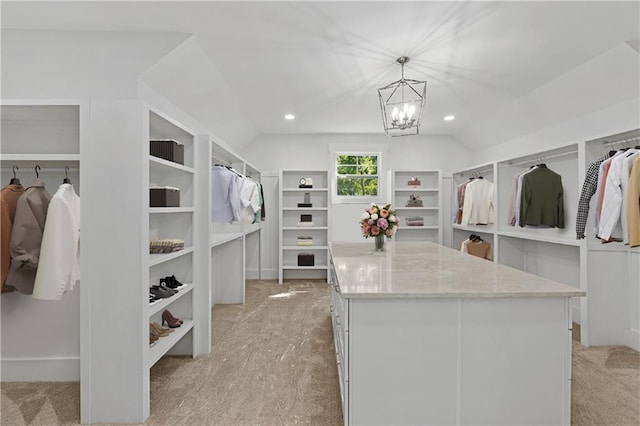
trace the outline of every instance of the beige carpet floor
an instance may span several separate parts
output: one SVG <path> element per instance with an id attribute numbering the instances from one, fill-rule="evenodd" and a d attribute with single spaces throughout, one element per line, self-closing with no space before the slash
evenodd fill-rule
<path id="1" fill-rule="evenodd" d="M 194 359 L 187 357 L 164 357 L 151 370 L 151 415 L 145 424 L 151 425 L 284 425 L 293 424 L 342 425 L 340 402 L 329 312 L 329 294 L 327 284 L 317 281 L 291 281 L 281 286 L 271 281 L 248 281 L 247 286 L 247 303 L 243 305 L 218 305 L 213 310 L 213 349 L 210 355 Z M 628 348 L 618 346 L 586 348 L 574 340 L 573 355 L 572 425 L 640 425 L 640 354 Z M 0 421 L 1 425 L 74 425 L 79 423 L 79 383 L 2 383 Z"/>

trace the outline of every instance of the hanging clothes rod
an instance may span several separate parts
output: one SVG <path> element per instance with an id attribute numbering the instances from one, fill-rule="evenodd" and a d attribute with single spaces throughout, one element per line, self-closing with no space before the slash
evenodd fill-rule
<path id="1" fill-rule="evenodd" d="M 565 152 L 554 154 L 545 155 L 536 157 L 532 156 L 529 159 L 525 160 L 510 162 L 507 164 L 516 166 L 520 165 L 533 164 L 538 164 L 543 163 L 547 160 L 551 159 L 560 158 L 567 156 L 572 156 L 577 155 L 577 151 L 568 151 Z"/>
<path id="2" fill-rule="evenodd" d="M 215 164 L 223 164 L 228 166 L 232 166 L 232 162 L 224 158 L 216 156 L 215 154 L 211 154 L 213 155 L 211 157 Z"/>
<path id="3" fill-rule="evenodd" d="M 619 140 L 609 141 L 604 141 L 603 144 L 604 147 L 610 147 L 618 145 L 623 146 L 629 144 L 640 141 L 640 136 L 633 136 L 635 137 L 624 138 Z"/>
<path id="4" fill-rule="evenodd" d="M 477 169 L 469 170 L 462 172 L 461 175 L 463 177 L 467 176 L 471 177 L 475 177 L 488 173 L 493 173 L 493 167 L 484 167 L 486 168 L 481 168 Z"/>
<path id="5" fill-rule="evenodd" d="M 81 169 L 77 168 L 51 167 L 42 167 L 38 170 L 40 174 L 45 173 L 57 173 L 59 172 L 64 173 L 65 171 L 72 172 L 79 172 Z M 24 169 L 19 169 L 17 173 L 26 176 L 34 173 L 33 168 L 26 168 Z M 13 167 L 10 167 L 1 167 L 0 170 L 3 172 L 13 172 Z"/>

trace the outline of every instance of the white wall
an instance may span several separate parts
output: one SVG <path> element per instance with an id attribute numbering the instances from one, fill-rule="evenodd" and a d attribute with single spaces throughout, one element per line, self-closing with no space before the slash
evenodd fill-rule
<path id="1" fill-rule="evenodd" d="M 330 146 L 341 145 L 347 147 L 359 146 L 369 148 L 374 151 L 386 146 L 387 155 L 383 159 L 385 169 L 441 169 L 445 172 L 460 169 L 473 160 L 469 150 L 452 136 L 418 136 L 390 138 L 381 133 L 374 135 L 266 135 L 257 137 L 252 143 L 243 148 L 239 154 L 265 174 L 276 173 L 281 169 L 314 169 L 331 170 L 330 157 Z M 331 206 L 332 229 L 330 238 L 335 241 L 362 241 L 357 222 L 366 204 L 337 204 Z M 271 252 L 278 253 L 278 240 L 263 242 L 263 269 L 278 271 L 277 258 L 267 255 Z M 269 215 L 266 226 L 278 227 L 278 215 Z M 270 200 L 265 193 L 266 203 L 277 204 L 277 198 Z"/>
<path id="2" fill-rule="evenodd" d="M 137 94 L 137 77 L 181 43 L 188 36 L 184 34 L 123 32 L 118 33 L 108 32 L 27 31 L 17 30 L 3 30 L 1 43 L 2 49 L 2 97 L 30 99 L 59 98 L 63 99 L 80 98 L 133 98 Z"/>
<path id="3" fill-rule="evenodd" d="M 621 118 L 614 113 L 606 113 L 617 106 L 629 103 L 637 105 L 640 94 L 640 55 L 629 43 L 621 43 L 562 75 L 534 89 L 525 95 L 497 110 L 486 111 L 486 115 L 459 134 L 459 139 L 472 149 L 477 149 L 481 156 L 486 148 L 488 152 L 483 157 L 492 160 L 503 158 L 494 156 L 511 145 L 519 143 L 527 134 L 536 136 L 523 143 L 532 145 L 530 151 L 542 150 L 550 144 L 556 145 L 564 140 L 564 144 L 583 139 L 593 138 L 630 129 L 629 125 L 617 126 L 619 122 L 635 112 L 636 122 L 638 117 L 637 108 L 623 107 L 619 109 Z"/>

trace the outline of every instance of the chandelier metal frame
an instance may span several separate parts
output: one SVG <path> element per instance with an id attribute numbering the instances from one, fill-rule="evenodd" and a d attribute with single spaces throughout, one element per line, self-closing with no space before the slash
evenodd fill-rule
<path id="1" fill-rule="evenodd" d="M 380 104 L 385 132 L 391 137 L 415 135 L 419 134 L 419 129 L 421 124 L 426 95 L 426 81 L 422 81 L 411 79 L 405 79 L 404 74 L 404 65 L 411 60 L 408 56 L 403 56 L 396 59 L 396 63 L 401 64 L 401 79 L 387 85 L 378 89 Z"/>

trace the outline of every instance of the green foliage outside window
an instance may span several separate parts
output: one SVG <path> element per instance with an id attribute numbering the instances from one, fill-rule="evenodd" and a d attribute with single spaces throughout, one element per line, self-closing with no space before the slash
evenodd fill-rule
<path id="1" fill-rule="evenodd" d="M 336 160 L 337 182 L 337 195 L 342 196 L 378 196 L 378 155 L 338 155 Z"/>

